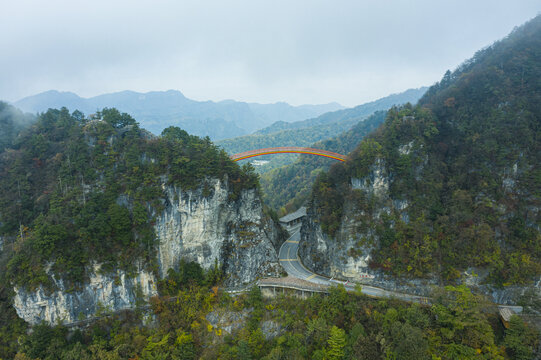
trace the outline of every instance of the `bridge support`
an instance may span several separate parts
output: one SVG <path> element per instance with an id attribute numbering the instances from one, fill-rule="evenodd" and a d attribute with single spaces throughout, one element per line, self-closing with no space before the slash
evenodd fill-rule
<path id="1" fill-rule="evenodd" d="M 263 285 L 259 284 L 258 286 L 260 289 L 263 297 L 270 298 L 274 298 L 278 295 L 283 294 L 289 294 L 298 298 L 305 299 L 312 296 L 316 293 L 321 293 L 325 295 L 326 291 L 306 289 L 297 287 L 284 286 L 274 285 L 266 285 L 268 284 Z"/>

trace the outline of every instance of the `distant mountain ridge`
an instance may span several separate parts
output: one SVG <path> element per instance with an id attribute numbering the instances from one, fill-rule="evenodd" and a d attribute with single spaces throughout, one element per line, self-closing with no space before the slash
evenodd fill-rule
<path id="1" fill-rule="evenodd" d="M 91 114 L 105 107 L 114 107 L 135 117 L 143 127 L 156 134 L 160 133 L 165 128 L 172 125 L 180 127 L 189 132 L 199 136 L 208 136 L 214 140 L 228 138 L 251 133 L 279 120 L 287 122 L 293 122 L 315 117 L 327 112 L 343 109 L 339 103 L 332 103 L 320 105 L 311 105 L 293 106 L 283 102 L 272 104 L 263 104 L 240 102 L 228 100 L 218 102 L 208 101 L 195 101 L 184 96 L 180 91 L 174 90 L 140 93 L 132 91 L 125 91 L 101 95 L 89 98 L 83 98 L 72 92 L 62 92 L 51 90 L 42 93 L 24 98 L 12 104 L 24 111 L 35 113 L 45 111 L 50 108 L 58 108 L 65 107 L 72 111 L 79 110 L 86 114 Z"/>
<path id="2" fill-rule="evenodd" d="M 309 146 L 317 142 L 335 137 L 347 131 L 377 111 L 385 111 L 393 106 L 408 103 L 416 103 L 429 88 L 422 87 L 417 89 L 410 89 L 398 94 L 393 94 L 377 100 L 351 108 L 326 113 L 314 118 L 292 123 L 276 122 L 270 126 L 260 130 L 253 134 L 240 136 L 235 138 L 217 141 L 216 143 L 229 153 L 232 154 L 259 148 L 282 146 Z M 263 157 L 271 162 L 256 169 L 260 173 L 264 173 L 277 167 L 293 163 L 298 156 L 283 154 Z"/>
<path id="3" fill-rule="evenodd" d="M 423 96 L 429 87 L 421 87 L 416 89 L 409 89 L 403 92 L 394 94 L 366 103 L 351 108 L 343 109 L 323 114 L 317 117 L 292 123 L 287 123 L 283 121 L 278 121 L 267 127 L 258 131 L 257 134 L 269 134 L 284 130 L 289 130 L 298 129 L 341 122 L 354 118 L 362 117 L 366 117 L 378 111 L 390 109 L 393 105 L 398 105 L 408 103 L 414 104 Z"/>

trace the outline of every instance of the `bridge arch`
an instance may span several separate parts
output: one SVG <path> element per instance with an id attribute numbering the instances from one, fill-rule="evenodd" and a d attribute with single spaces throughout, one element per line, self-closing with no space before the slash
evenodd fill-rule
<path id="1" fill-rule="evenodd" d="M 237 161 L 253 157 L 264 155 L 286 153 L 293 153 L 308 154 L 330 158 L 341 161 L 345 161 L 347 156 L 340 154 L 336 153 L 325 150 L 306 147 L 275 147 L 271 148 L 267 148 L 252 150 L 232 155 L 231 156 L 232 161 Z"/>

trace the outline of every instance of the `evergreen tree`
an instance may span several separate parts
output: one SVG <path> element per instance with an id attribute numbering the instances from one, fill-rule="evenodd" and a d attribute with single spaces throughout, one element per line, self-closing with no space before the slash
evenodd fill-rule
<path id="1" fill-rule="evenodd" d="M 346 337 L 345 331 L 335 326 L 333 326 L 330 331 L 330 335 L 328 341 L 328 346 L 326 352 L 328 359 L 333 360 L 338 360 L 343 358 L 345 353 Z"/>

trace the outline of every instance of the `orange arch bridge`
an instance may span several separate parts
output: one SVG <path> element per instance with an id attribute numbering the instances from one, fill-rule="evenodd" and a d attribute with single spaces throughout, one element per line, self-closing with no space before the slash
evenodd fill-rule
<path id="1" fill-rule="evenodd" d="M 293 153 L 308 154 L 331 158 L 341 161 L 345 161 L 347 156 L 340 154 L 324 150 L 305 147 L 275 147 L 273 148 L 269 148 L 259 149 L 253 150 L 231 155 L 232 160 L 236 161 L 258 156 L 272 154 L 289 153 Z"/>

